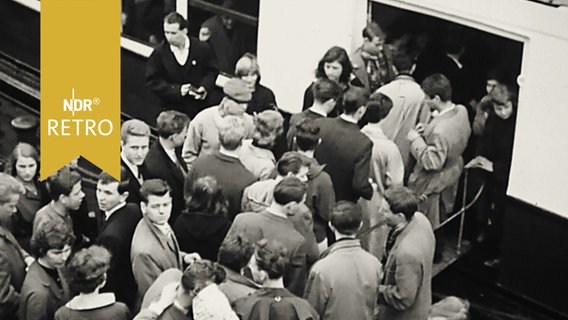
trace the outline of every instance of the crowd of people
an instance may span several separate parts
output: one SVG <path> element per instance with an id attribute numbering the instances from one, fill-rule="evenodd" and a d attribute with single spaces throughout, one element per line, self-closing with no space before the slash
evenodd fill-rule
<path id="1" fill-rule="evenodd" d="M 187 21 L 175 11 L 163 19 L 164 42 L 156 47 L 149 59 L 146 74 L 147 86 L 161 99 L 164 110 L 156 118 L 157 137 L 151 145 L 151 127 L 139 119 L 128 120 L 121 125 L 121 180 L 102 172 L 96 182 L 96 208 L 88 208 L 76 163 L 69 164 L 43 182 L 38 181 L 40 158 L 35 146 L 19 142 L 11 155 L 7 173 L 0 173 L 0 319 L 302 319 L 427 319 L 432 305 L 431 279 L 436 250 L 435 228 L 452 212 L 463 167 L 482 170 L 488 179 L 484 213 L 490 213 L 493 240 L 498 239 L 513 142 L 516 101 L 514 88 L 491 76 L 487 83 L 487 95 L 464 105 L 453 102 L 453 82 L 460 69 L 459 56 L 444 54 L 453 69 L 434 70 L 419 83 L 413 75 L 416 60 L 403 50 L 385 44 L 382 29 L 373 21 L 363 31 L 363 44 L 350 58 L 345 49 L 332 46 L 317 65 L 314 82 L 305 90 L 303 110 L 288 119 L 278 110 L 274 93 L 260 83 L 260 69 L 255 56 L 247 52 L 235 64 L 234 77 L 218 82 L 218 52 L 208 44 L 216 33 L 203 41 L 187 35 Z M 474 152 L 464 154 L 472 144 Z"/>

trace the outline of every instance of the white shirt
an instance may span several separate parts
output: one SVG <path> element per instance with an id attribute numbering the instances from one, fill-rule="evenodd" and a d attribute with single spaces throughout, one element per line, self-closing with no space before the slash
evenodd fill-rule
<path id="1" fill-rule="evenodd" d="M 343 114 L 342 115 L 341 113 L 340 118 L 348 122 L 356 124 L 358 123 L 358 121 L 350 116 Z"/>
<path id="2" fill-rule="evenodd" d="M 189 45 L 190 47 L 189 39 L 186 35 L 185 37 L 185 42 L 184 47 L 180 49 L 181 48 L 175 47 L 177 46 L 170 45 L 170 48 L 175 57 L 177 62 L 181 65 L 185 65 L 189 55 Z"/>
<path id="3" fill-rule="evenodd" d="M 129 169 L 130 169 L 133 174 L 142 185 L 143 181 L 143 180 L 141 176 L 140 177 L 139 169 L 137 165 L 133 164 L 124 157 L 121 152 L 121 158 Z"/>
<path id="4" fill-rule="evenodd" d="M 432 117 L 434 118 L 435 117 L 440 117 L 440 116 L 453 110 L 456 108 L 455 104 L 452 104 L 450 107 L 440 112 L 434 113 L 432 113 Z"/>
<path id="5" fill-rule="evenodd" d="M 324 112 L 316 109 L 316 108 L 311 107 L 308 109 L 312 112 L 322 116 L 323 117 L 327 117 L 327 114 Z"/>
<path id="6" fill-rule="evenodd" d="M 124 202 L 117 205 L 113 208 L 109 210 L 104 212 L 105 216 L 105 221 L 109 219 L 112 214 L 118 210 L 126 206 L 126 203 Z"/>

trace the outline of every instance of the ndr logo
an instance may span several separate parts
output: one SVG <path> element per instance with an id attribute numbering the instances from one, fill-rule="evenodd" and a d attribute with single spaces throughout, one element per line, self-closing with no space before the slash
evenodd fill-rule
<path id="1" fill-rule="evenodd" d="M 63 110 L 72 112 L 73 117 L 75 112 L 92 111 L 91 106 L 100 104 L 100 98 L 86 99 L 79 99 L 75 98 L 75 91 L 72 87 L 72 94 L 71 99 L 63 99 Z"/>

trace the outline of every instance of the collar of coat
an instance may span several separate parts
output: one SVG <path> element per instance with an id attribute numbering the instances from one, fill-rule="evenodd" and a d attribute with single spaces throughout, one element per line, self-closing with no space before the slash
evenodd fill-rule
<path id="1" fill-rule="evenodd" d="M 339 250 L 358 248 L 361 248 L 361 244 L 359 239 L 345 239 L 345 238 L 340 241 L 336 242 L 329 247 L 321 254 L 320 259 L 324 258 L 329 255 Z"/>
<path id="2" fill-rule="evenodd" d="M 76 310 L 78 311 L 95 309 L 111 305 L 115 303 L 116 301 L 114 293 L 102 293 L 100 294 L 81 294 L 76 296 L 67 303 L 66 307 L 72 310 Z"/>

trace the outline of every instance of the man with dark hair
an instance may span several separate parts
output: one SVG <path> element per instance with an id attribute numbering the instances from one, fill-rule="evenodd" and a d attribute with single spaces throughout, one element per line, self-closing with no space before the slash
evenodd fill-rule
<path id="1" fill-rule="evenodd" d="M 329 225 L 338 240 L 322 254 L 322 259 L 316 262 L 310 271 L 308 282 L 303 297 L 312 304 L 322 319 L 374 319 L 375 310 L 377 306 L 377 301 L 382 267 L 377 258 L 364 250 L 356 236 L 362 225 L 362 212 L 359 206 L 351 202 L 339 201 L 331 212 Z"/>
<path id="2" fill-rule="evenodd" d="M 148 179 L 161 179 L 167 182 L 171 189 L 173 202 L 172 207 L 172 212 L 169 223 L 173 224 L 184 208 L 185 204 L 183 190 L 184 182 L 184 178 L 187 173 L 187 167 L 181 156 L 181 147 L 186 137 L 188 127 L 190 119 L 186 114 L 173 110 L 168 110 L 160 113 L 157 118 L 156 124 L 159 137 L 148 152 L 144 161 L 144 168 Z"/>
<path id="3" fill-rule="evenodd" d="M 219 133 L 220 149 L 211 154 L 206 154 L 198 158 L 193 164 L 186 178 L 184 188 L 186 194 L 190 194 L 192 188 L 192 183 L 201 177 L 208 176 L 214 177 L 217 181 L 229 203 L 228 210 L 228 215 L 231 220 L 240 212 L 241 201 L 244 189 L 256 181 L 255 176 L 249 171 L 244 166 L 239 159 L 242 142 L 246 134 L 246 128 L 244 122 L 241 118 L 234 116 L 226 116 L 219 121 Z"/>
<path id="4" fill-rule="evenodd" d="M 357 123 L 365 115 L 367 97 L 363 89 L 357 88 L 350 88 L 344 95 L 343 100 L 344 112 L 340 117 L 331 119 L 327 118 L 322 118 L 315 120 L 315 124 L 320 127 L 320 137 L 322 141 L 315 149 L 315 158 L 318 162 L 326 165 L 324 169 L 331 177 L 335 191 L 336 200 L 345 200 L 357 202 L 360 197 L 371 199 L 373 190 L 369 180 L 372 144 L 371 140 L 361 133 Z"/>
<path id="5" fill-rule="evenodd" d="M 452 88 L 448 79 L 443 74 L 435 74 L 422 81 L 422 88 L 426 95 L 425 102 L 430 108 L 434 114 L 433 119 L 427 124 L 420 123 L 408 132 L 407 137 L 411 144 L 411 152 L 417 162 L 409 179 L 408 186 L 425 200 L 419 204 L 420 211 L 425 213 L 434 228 L 452 211 L 456 195 L 459 180 L 463 167 L 462 154 L 466 147 L 471 132 L 466 108 L 461 105 L 457 105 L 452 102 Z"/>
<path id="6" fill-rule="evenodd" d="M 149 126 L 143 121 L 136 119 L 131 119 L 122 123 L 121 128 L 121 166 L 126 167 L 128 175 L 125 177 L 129 182 L 128 195 L 127 202 L 131 202 L 136 204 L 140 204 L 140 187 L 145 178 L 146 174 L 143 164 L 148 152 L 151 131 Z"/>
<path id="7" fill-rule="evenodd" d="M 166 40 L 156 47 L 149 58 L 147 63 L 145 76 L 147 84 L 160 99 L 163 108 L 172 108 L 187 114 L 191 119 L 209 104 L 205 100 L 210 92 L 215 88 L 215 79 L 218 73 L 216 58 L 209 46 L 192 37 L 188 37 L 187 22 L 179 13 L 171 12 L 164 19 L 164 33 Z"/>
<path id="8" fill-rule="evenodd" d="M 328 225 L 329 217 L 332 208 L 335 204 L 335 193 L 332 181 L 328 173 L 324 171 L 325 165 L 320 165 L 314 157 L 315 148 L 320 143 L 319 132 L 320 131 L 314 120 L 306 118 L 301 121 L 298 125 L 294 141 L 298 148 L 298 152 L 306 158 L 309 162 L 308 180 L 306 198 L 306 204 L 310 209 L 313 216 L 314 224 L 314 233 L 321 252 L 328 246 L 328 238 L 332 243 L 334 238 L 331 230 Z"/>
<path id="9" fill-rule="evenodd" d="M 393 79 L 392 56 L 392 51 L 389 46 L 384 44 L 386 35 L 379 25 L 375 21 L 368 23 L 362 32 L 363 44 L 352 55 L 353 73 L 363 84 L 365 88 L 368 92 L 373 93 L 379 87 L 389 82 Z"/>
<path id="10" fill-rule="evenodd" d="M 16 319 L 19 302 L 19 295 L 26 273 L 27 264 L 25 260 L 29 255 L 23 251 L 12 233 L 1 223 L 0 224 L 0 318 L 10 320 Z M 25 189 L 21 182 L 6 173 L 0 173 L 0 222 L 1 222 L 8 221 L 17 210 L 16 205 L 18 203 L 20 196 L 24 195 Z"/>
<path id="11" fill-rule="evenodd" d="M 393 61 L 396 72 L 396 76 L 393 81 L 379 88 L 375 94 L 380 94 L 391 99 L 392 107 L 390 111 L 379 123 L 380 128 L 383 132 L 386 138 L 394 142 L 398 148 L 404 164 L 405 182 L 408 178 L 416 162 L 410 153 L 410 143 L 406 138 L 408 131 L 416 126 L 417 123 L 426 122 L 430 117 L 429 108 L 425 105 L 423 105 L 424 93 L 418 84 L 412 76 L 412 72 L 414 65 L 408 54 L 400 52 L 395 55 Z"/>
<path id="12" fill-rule="evenodd" d="M 224 282 L 219 285 L 219 289 L 226 295 L 231 304 L 238 299 L 245 297 L 256 291 L 260 286 L 250 279 L 244 276 L 247 265 L 254 251 L 254 245 L 245 237 L 238 234 L 232 238 L 228 238 L 220 245 L 217 262 L 224 267 L 226 274 L 226 278 Z"/>
<path id="13" fill-rule="evenodd" d="M 178 243 L 172 230 L 168 223 L 171 213 L 172 201 L 169 187 L 165 181 L 158 179 L 151 179 L 144 182 L 140 190 L 142 198 L 140 205 L 143 216 L 136 228 L 132 239 L 130 259 L 132 263 L 132 269 L 135 280 L 138 287 L 138 302 L 140 302 L 147 290 L 157 277 L 164 271 L 171 268 L 182 269 L 182 261 L 189 263 L 193 256 L 180 251 Z"/>
<path id="14" fill-rule="evenodd" d="M 101 292 L 112 292 L 116 295 L 116 299 L 126 304 L 131 308 L 135 308 L 136 289 L 136 285 L 132 271 L 130 258 L 130 254 L 132 239 L 136 227 L 141 218 L 141 213 L 138 205 L 131 203 L 125 203 L 128 196 L 128 181 L 118 181 L 105 172 L 103 172 L 99 175 L 96 189 L 96 195 L 99 208 L 104 215 L 104 221 L 101 226 L 97 237 L 95 243 L 105 247 L 111 254 L 111 262 L 109 270 L 107 272 L 106 283 Z M 121 176 L 125 174 L 126 169 L 122 166 L 121 171 Z"/>
<path id="15" fill-rule="evenodd" d="M 306 185 L 296 177 L 288 177 L 283 179 L 275 186 L 273 195 L 274 199 L 269 207 L 265 210 L 261 212 L 248 212 L 237 215 L 225 239 L 229 239 L 238 234 L 242 234 L 250 241 L 255 242 L 263 238 L 281 241 L 291 254 L 291 262 L 284 279 L 287 288 L 297 295 L 302 295 L 307 277 L 308 265 L 307 256 L 310 249 L 305 239 L 295 228 L 293 223 L 288 217 L 289 213 L 293 215 L 299 205 L 303 203 L 305 199 Z"/>
<path id="16" fill-rule="evenodd" d="M 299 113 L 295 114 L 290 118 L 289 129 L 287 135 L 288 150 L 294 150 L 293 139 L 299 123 L 305 118 L 316 119 L 328 116 L 334 109 L 343 92 L 341 86 L 335 81 L 325 78 L 319 78 L 312 86 L 312 90 L 314 98 L 314 103 L 307 109 Z"/>
<path id="17" fill-rule="evenodd" d="M 387 213 L 386 220 L 391 229 L 388 236 L 385 251 L 386 260 L 384 268 L 385 274 L 380 287 L 379 302 L 380 306 L 379 320 L 393 319 L 426 320 L 431 306 L 431 284 L 432 270 L 435 242 L 434 234 L 431 225 L 423 214 L 417 211 L 419 199 L 412 191 L 404 187 L 398 187 L 387 191 L 385 197 L 392 211 Z"/>
<path id="18" fill-rule="evenodd" d="M 37 231 L 38 227 L 46 221 L 59 220 L 67 225 L 70 230 L 73 230 L 73 222 L 70 213 L 71 211 L 78 210 L 85 196 L 81 184 L 81 177 L 79 173 L 63 168 L 48 178 L 49 190 L 52 201 L 37 212 L 34 219 L 33 228 L 33 234 Z"/>

